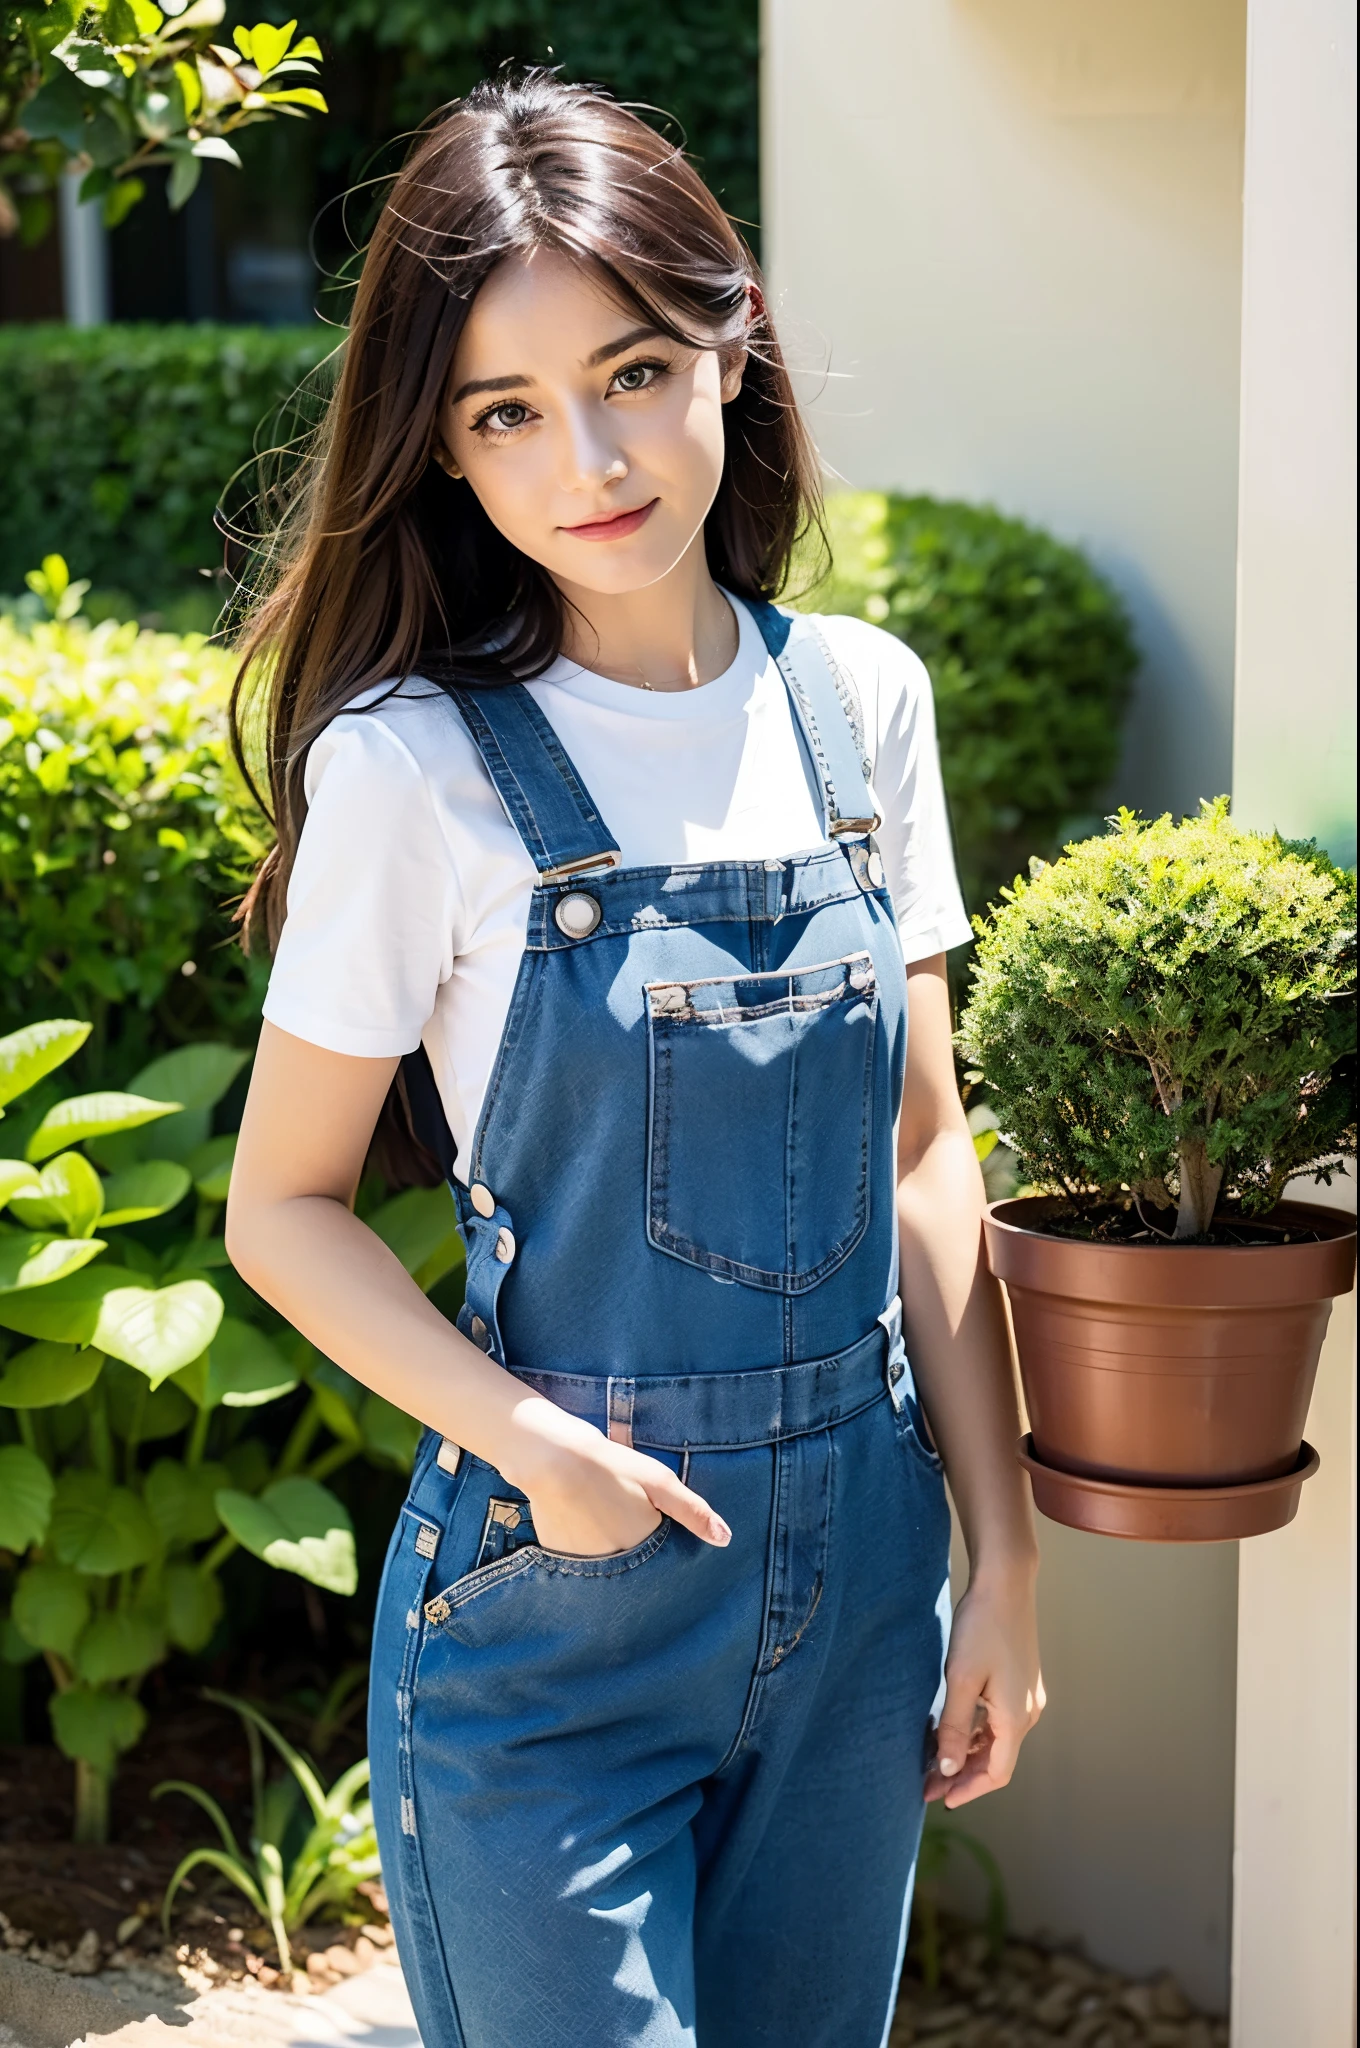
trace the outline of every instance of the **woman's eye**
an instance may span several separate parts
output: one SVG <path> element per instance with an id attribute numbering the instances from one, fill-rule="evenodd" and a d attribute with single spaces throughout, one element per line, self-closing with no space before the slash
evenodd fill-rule
<path id="1" fill-rule="evenodd" d="M 664 366 L 656 363 L 636 362 L 626 366 L 616 373 L 613 382 L 614 388 L 627 392 L 635 392 L 643 390 L 656 381 L 659 375 L 663 373 Z"/>
<path id="2" fill-rule="evenodd" d="M 475 424 L 478 430 L 489 429 L 493 432 L 512 432 L 525 424 L 531 416 L 529 407 L 519 402 L 507 402 L 491 409 L 480 417 Z"/>

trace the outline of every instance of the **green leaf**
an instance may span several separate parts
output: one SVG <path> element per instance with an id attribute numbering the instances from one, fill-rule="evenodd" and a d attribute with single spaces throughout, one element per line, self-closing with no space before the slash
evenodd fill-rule
<path id="1" fill-rule="evenodd" d="M 154 1527 L 140 1500 L 128 1489 L 114 1484 L 101 1473 L 86 1469 L 65 1471 L 58 1482 L 51 1517 L 51 1546 L 59 1560 L 91 1575 L 107 1577 L 149 1561 L 158 1546 Z"/>
<path id="2" fill-rule="evenodd" d="M 105 1369 L 104 1380 L 110 1424 L 115 1433 L 125 1441 L 134 1430 L 140 1443 L 152 1443 L 181 1432 L 192 1420 L 193 1408 L 173 1379 L 152 1391 L 144 1375 L 120 1361 L 110 1360 Z"/>
<path id="3" fill-rule="evenodd" d="M 55 1490 L 51 1474 L 42 1460 L 25 1446 L 14 1444 L 0 1448 L 0 1547 L 21 1554 L 30 1544 L 43 1542 L 48 1532 Z"/>
<path id="4" fill-rule="evenodd" d="M 323 113 L 330 111 L 327 102 L 320 90 L 309 87 L 297 87 L 276 91 L 265 91 L 261 96 L 270 104 L 299 104 Z"/>
<path id="5" fill-rule="evenodd" d="M 21 1632 L 10 1616 L 2 1616 L 0 1620 L 0 1663 L 14 1667 L 20 1667 L 32 1661 L 41 1653 Z"/>
<path id="6" fill-rule="evenodd" d="M 141 1675 L 161 1661 L 166 1651 L 163 1631 L 150 1616 L 133 1608 L 96 1615 L 81 1640 L 76 1661 L 77 1674 L 87 1685 L 98 1686 Z"/>
<path id="7" fill-rule="evenodd" d="M 422 1430 L 422 1423 L 372 1391 L 366 1393 L 359 1412 L 359 1422 L 367 1448 L 404 1471 L 410 1472 Z"/>
<path id="8" fill-rule="evenodd" d="M 191 1152 L 185 1162 L 197 1192 L 205 1201 L 225 1202 L 228 1196 L 231 1170 L 238 1141 L 237 1134 L 233 1133 L 211 1139 Z"/>
<path id="9" fill-rule="evenodd" d="M 110 230 L 119 226 L 145 194 L 146 187 L 142 180 L 134 176 L 124 176 L 115 182 L 103 197 L 102 214 L 105 227 Z"/>
<path id="10" fill-rule="evenodd" d="M 87 1239 L 100 1218 L 103 1207 L 103 1184 L 89 1161 L 76 1152 L 64 1152 L 42 1169 L 37 1190 L 13 1194 L 9 1205 L 20 1223 L 32 1229 L 63 1229 L 71 1239 Z"/>
<path id="11" fill-rule="evenodd" d="M 250 49 L 242 53 L 248 55 L 262 75 L 267 75 L 280 60 L 287 54 L 292 33 L 297 25 L 295 20 L 281 28 L 265 23 L 258 23 L 249 34 Z M 242 47 L 239 34 L 236 39 L 238 47 Z"/>
<path id="12" fill-rule="evenodd" d="M 172 213 L 176 213 L 193 198 L 203 172 L 203 166 L 190 145 L 187 150 L 176 150 L 172 159 L 166 192 Z"/>
<path id="13" fill-rule="evenodd" d="M 165 1569 L 162 1588 L 167 1635 L 176 1646 L 191 1653 L 205 1649 L 213 1634 L 223 1611 L 223 1596 L 218 1578 L 189 1563 L 173 1563 Z"/>
<path id="14" fill-rule="evenodd" d="M 0 1208 L 4 1208 L 15 1194 L 31 1190 L 40 1190 L 41 1178 L 36 1169 L 24 1162 L 8 1159 L 0 1159 Z"/>
<path id="15" fill-rule="evenodd" d="M 220 1524 L 214 1498 L 216 1491 L 228 1484 L 227 1467 L 208 1463 L 193 1469 L 174 1459 L 162 1458 L 153 1465 L 144 1482 L 143 1495 L 148 1510 L 166 1546 L 207 1540 L 216 1534 Z"/>
<path id="16" fill-rule="evenodd" d="M 137 1700 L 124 1693 L 99 1692 L 80 1685 L 53 1696 L 49 1703 L 54 1735 L 60 1749 L 70 1759 L 87 1763 L 104 1776 L 112 1772 L 118 1755 L 134 1747 L 146 1726 L 146 1711 Z"/>
<path id="17" fill-rule="evenodd" d="M 445 1183 L 434 1189 L 408 1189 L 386 1202 L 366 1218 L 369 1227 L 386 1243 L 421 1287 L 427 1290 L 462 1262 L 465 1253 L 457 1225 L 451 1192 Z"/>
<path id="18" fill-rule="evenodd" d="M 321 1359 L 309 1375 L 309 1384 L 326 1427 L 343 1441 L 358 1444 L 364 1439 L 357 1417 L 364 1390 L 360 1384 L 330 1360 Z"/>
<path id="19" fill-rule="evenodd" d="M 279 1398 L 298 1385 L 299 1375 L 270 1340 L 254 1327 L 240 1319 L 225 1316 L 209 1347 L 206 1388 L 200 1406 L 255 1407 Z"/>
<path id="20" fill-rule="evenodd" d="M 104 1363 L 103 1353 L 92 1348 L 80 1349 L 69 1343 L 47 1342 L 35 1343 L 7 1360 L 0 1375 L 0 1408 L 23 1409 L 62 1406 L 88 1391 L 98 1378 Z"/>
<path id="21" fill-rule="evenodd" d="M 212 1042 L 182 1047 L 151 1062 L 134 1077 L 130 1085 L 139 1094 L 178 1105 L 179 1113 L 156 1132 L 157 1154 L 187 1163 L 190 1154 L 208 1140 L 212 1112 L 252 1056 L 250 1052 Z"/>
<path id="22" fill-rule="evenodd" d="M 66 1099 L 48 1112 L 30 1139 L 25 1154 L 30 1162 L 39 1162 L 65 1147 L 107 1134 L 132 1129 L 173 1114 L 178 1105 L 121 1092 L 105 1091 Z"/>
<path id="23" fill-rule="evenodd" d="M 76 1239 L 0 1229 L 0 1297 L 48 1287 L 73 1275 L 107 1246 L 100 1239 Z M 10 1302 L 0 1298 L 0 1324 L 31 1334 L 50 1334 L 46 1331 L 30 1330 L 25 1322 L 12 1319 Z"/>
<path id="24" fill-rule="evenodd" d="M 243 167 L 237 152 L 225 138 L 220 136 L 207 136 L 193 143 L 192 147 L 194 156 L 200 159 L 223 161 L 238 169 Z"/>
<path id="25" fill-rule="evenodd" d="M 42 1285 L 20 1282 L 14 1293 L 3 1292 L 7 1239 L 0 1234 L 0 1325 L 30 1337 L 86 1345 L 93 1339 L 104 1297 L 130 1283 L 131 1277 L 126 1268 L 113 1266 L 73 1272 Z M 57 1244 L 72 1250 L 71 1241 L 30 1239 L 29 1244 Z M 97 1240 L 88 1256 L 103 1247 Z"/>
<path id="26" fill-rule="evenodd" d="M 15 1587 L 12 1605 L 12 1619 L 28 1643 L 42 1650 L 48 1650 L 69 1659 L 91 1615 L 89 1587 L 79 1572 L 57 1565 L 38 1562 L 21 1573 Z"/>
<path id="27" fill-rule="evenodd" d="M 112 1175 L 103 1186 L 104 1210 L 99 1220 L 103 1228 L 150 1219 L 169 1212 L 181 1201 L 191 1185 L 190 1173 L 184 1166 L 172 1161 L 159 1159 L 144 1162 Z"/>
<path id="28" fill-rule="evenodd" d="M 209 1282 L 190 1279 L 158 1289 L 132 1285 L 110 1291 L 101 1302 L 93 1340 L 102 1350 L 145 1373 L 155 1387 L 197 1357 L 213 1339 L 223 1314 L 222 1297 Z"/>
<path id="29" fill-rule="evenodd" d="M 299 1477 L 273 1482 L 258 1498 L 230 1489 L 219 1490 L 215 1501 L 226 1528 L 247 1549 L 276 1568 L 289 1570 L 323 1588 L 341 1594 L 353 1594 L 357 1585 L 357 1567 L 352 1526 L 347 1511 L 335 1496 L 316 1482 Z"/>

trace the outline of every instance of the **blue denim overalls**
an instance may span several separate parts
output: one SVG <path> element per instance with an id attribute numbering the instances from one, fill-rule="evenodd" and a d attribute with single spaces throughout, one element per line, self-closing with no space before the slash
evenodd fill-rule
<path id="1" fill-rule="evenodd" d="M 787 859 L 629 869 L 534 698 L 519 685 L 449 690 L 538 869 L 522 965 L 457 1205 L 469 1254 L 460 1329 L 533 1388 L 677 1470 L 729 1522 L 734 1538 L 720 1551 L 666 1520 L 633 1551 L 595 1559 L 538 1547 L 525 1497 L 482 1461 L 427 1433 L 388 1557 L 374 1633 L 370 1734 L 375 1811 L 399 1952 L 428 2048 L 881 2048 L 890 2022 L 920 1826 L 926 1746 L 948 1627 L 948 1518 L 940 1469 L 923 1436 L 896 1303 L 894 1130 L 906 1055 L 905 978 L 851 711 L 814 627 L 766 606 L 751 607 L 785 678 L 823 798 L 827 843 Z"/>

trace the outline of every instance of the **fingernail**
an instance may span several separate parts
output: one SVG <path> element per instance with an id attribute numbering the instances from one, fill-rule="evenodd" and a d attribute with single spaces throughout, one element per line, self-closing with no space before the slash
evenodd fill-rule
<path id="1" fill-rule="evenodd" d="M 732 1531 L 721 1519 L 715 1519 L 713 1525 L 716 1542 L 724 1547 L 730 1543 Z"/>
<path id="2" fill-rule="evenodd" d="M 961 1767 L 959 1762 L 950 1758 L 939 1758 L 938 1763 L 938 1768 L 942 1776 L 950 1777 L 958 1773 Z"/>

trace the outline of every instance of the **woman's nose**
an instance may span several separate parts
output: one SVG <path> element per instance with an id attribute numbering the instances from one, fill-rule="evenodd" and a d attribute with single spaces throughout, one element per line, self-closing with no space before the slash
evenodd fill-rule
<path id="1" fill-rule="evenodd" d="M 598 488 L 602 485 L 622 480 L 629 472 L 629 463 L 608 429 L 609 423 L 584 410 L 568 417 L 563 482 L 570 488 Z"/>

